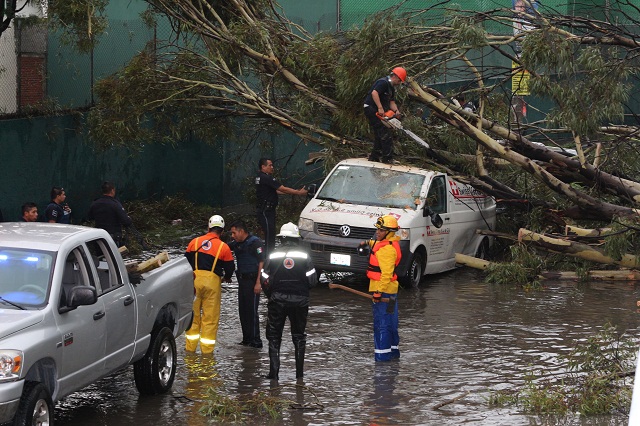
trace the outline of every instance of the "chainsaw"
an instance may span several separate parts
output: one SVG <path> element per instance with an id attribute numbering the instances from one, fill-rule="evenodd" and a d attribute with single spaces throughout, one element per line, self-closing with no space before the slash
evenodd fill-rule
<path id="1" fill-rule="evenodd" d="M 395 114 L 392 110 L 387 110 L 384 114 L 376 113 L 378 117 L 383 123 L 386 127 L 397 129 L 402 131 L 415 141 L 424 147 L 430 150 L 430 146 L 422 139 L 410 130 L 403 128 L 402 124 Z"/>

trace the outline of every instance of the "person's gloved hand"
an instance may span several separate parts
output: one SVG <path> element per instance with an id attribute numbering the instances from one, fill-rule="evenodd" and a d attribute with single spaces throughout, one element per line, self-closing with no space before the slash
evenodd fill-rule
<path id="1" fill-rule="evenodd" d="M 372 299 L 374 303 L 377 303 L 381 301 L 382 297 L 382 293 L 378 292 L 374 292 L 372 296 L 373 296 Z"/>
<path id="2" fill-rule="evenodd" d="M 368 256 L 370 253 L 370 247 L 368 243 L 369 242 L 363 241 L 358 245 L 357 252 L 359 256 Z"/>
<path id="3" fill-rule="evenodd" d="M 388 304 L 387 305 L 386 313 L 391 314 L 395 313 L 396 295 L 390 295 Z"/>

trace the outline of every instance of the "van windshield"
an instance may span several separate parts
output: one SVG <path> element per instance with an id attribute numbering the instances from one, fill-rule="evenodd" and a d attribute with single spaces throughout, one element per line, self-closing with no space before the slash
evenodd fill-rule
<path id="1" fill-rule="evenodd" d="M 416 210 L 421 203 L 420 192 L 426 176 L 410 173 L 400 172 L 393 170 L 359 166 L 343 165 L 336 168 L 328 178 L 316 197 L 318 199 L 352 204 L 378 206 L 393 208 Z"/>

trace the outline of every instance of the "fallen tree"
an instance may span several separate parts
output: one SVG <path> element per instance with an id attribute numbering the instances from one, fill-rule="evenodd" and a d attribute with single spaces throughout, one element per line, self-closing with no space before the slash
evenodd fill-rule
<path id="1" fill-rule="evenodd" d="M 96 84 L 99 101 L 89 114 L 90 138 L 104 147 L 122 144 L 143 146 L 157 141 L 175 143 L 195 136 L 206 141 L 224 136 L 242 144 L 239 134 L 252 141 L 263 131 L 272 131 L 272 123 L 318 146 L 327 168 L 344 157 L 363 156 L 370 150 L 369 129 L 361 110 L 362 99 L 373 81 L 398 64 L 410 71 L 409 91 L 400 91 L 398 99 L 404 114 L 403 126 L 424 138 L 431 148 L 426 150 L 414 144 L 396 144 L 399 159 L 421 166 L 448 171 L 454 177 L 492 195 L 510 207 L 511 228 L 500 231 L 515 234 L 519 226 L 542 232 L 546 228 L 564 229 L 566 225 L 591 228 L 624 222 L 632 250 L 636 250 L 635 237 L 640 197 L 640 164 L 636 150 L 639 130 L 637 116 L 628 114 L 638 80 L 638 39 L 634 29 L 640 24 L 640 12 L 628 2 L 608 5 L 607 13 L 597 17 L 563 14 L 540 5 L 536 8 L 465 11 L 446 1 L 424 10 L 410 10 L 401 4 L 366 20 L 361 27 L 339 32 L 313 35 L 287 19 L 282 10 L 272 1 L 147 0 L 152 12 L 169 20 L 176 30 L 174 37 L 146 49 L 118 73 Z M 526 69 L 531 93 L 554 104 L 546 112 L 538 111 L 539 120 L 527 122 L 520 107 L 527 102 L 508 85 Z M 454 73 L 465 82 L 443 94 L 429 85 L 444 78 L 444 73 Z M 478 109 L 472 113 L 450 101 L 452 94 L 476 99 Z"/>

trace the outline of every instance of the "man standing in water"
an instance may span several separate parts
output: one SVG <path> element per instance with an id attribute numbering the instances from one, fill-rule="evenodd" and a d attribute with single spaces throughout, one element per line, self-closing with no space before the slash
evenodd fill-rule
<path id="1" fill-rule="evenodd" d="M 202 354 L 212 354 L 215 346 L 219 321 L 221 297 L 221 283 L 222 279 L 229 283 L 235 268 L 233 257 L 229 246 L 219 239 L 225 227 L 224 219 L 218 215 L 214 215 L 208 220 L 208 233 L 192 240 L 187 247 L 185 255 L 194 270 L 194 284 L 196 293 L 193 305 L 194 317 L 191 327 L 186 332 L 186 351 L 195 352 L 199 342 Z"/>
<path id="2" fill-rule="evenodd" d="M 238 282 L 238 306 L 243 338 L 240 344 L 256 348 L 262 348 L 263 346 L 260 336 L 258 309 L 261 289 L 260 272 L 264 265 L 264 244 L 259 238 L 249 233 L 246 224 L 242 221 L 235 221 L 230 228 L 233 240 L 228 244 L 234 253 L 237 265 L 236 275 Z"/>
<path id="3" fill-rule="evenodd" d="M 364 247 L 368 246 L 370 250 L 369 264 L 367 270 L 367 275 L 370 280 L 369 290 L 373 296 L 373 302 L 372 306 L 374 329 L 375 361 L 388 361 L 400 357 L 399 347 L 397 294 L 398 288 L 398 282 L 395 270 L 401 259 L 401 250 L 398 242 L 399 238 L 394 234 L 399 230 L 397 219 L 391 215 L 386 215 L 379 218 L 375 224 L 376 229 L 375 240 L 363 241 L 359 246 Z"/>
<path id="4" fill-rule="evenodd" d="M 309 289 L 317 284 L 317 275 L 310 257 L 299 245 L 300 236 L 298 227 L 294 224 L 289 222 L 281 227 L 279 237 L 281 245 L 269 255 L 262 273 L 262 283 L 265 293 L 269 297 L 266 336 L 269 342 L 269 350 L 270 368 L 267 378 L 274 380 L 279 380 L 280 354 L 281 339 L 285 322 L 289 317 L 292 339 L 295 350 L 296 372 L 296 378 L 302 378 L 306 344 L 306 326 L 309 307 Z"/>

